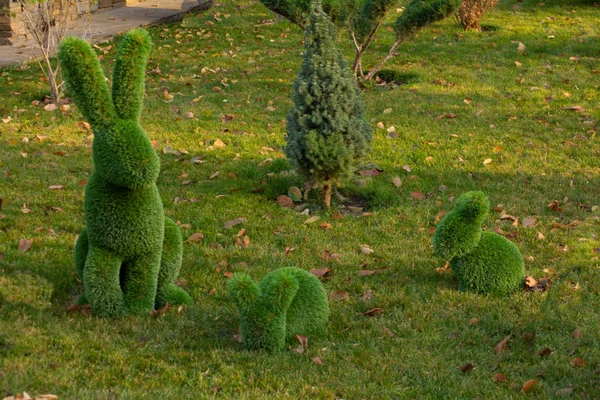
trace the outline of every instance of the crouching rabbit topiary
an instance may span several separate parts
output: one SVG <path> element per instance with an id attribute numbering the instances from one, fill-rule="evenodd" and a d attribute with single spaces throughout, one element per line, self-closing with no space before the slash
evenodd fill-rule
<path id="1" fill-rule="evenodd" d="M 239 310 L 240 316 L 241 333 L 244 346 L 249 350 L 256 350 L 263 349 L 272 352 L 282 350 L 285 346 L 286 341 L 298 335 L 320 334 L 325 332 L 330 313 L 327 295 L 320 281 L 312 274 L 299 268 L 289 267 L 279 269 L 268 273 L 258 285 L 254 281 L 250 276 L 244 273 L 235 273 L 227 283 L 227 290 Z"/>
<path id="2" fill-rule="evenodd" d="M 78 108 L 90 124 L 94 132 L 93 151 L 94 170 L 86 186 L 84 206 L 86 227 L 79 236 L 75 250 L 75 259 L 77 272 L 84 285 L 85 292 L 79 299 L 80 304 L 88 302 L 95 313 L 101 316 L 113 316 L 147 312 L 166 304 L 185 304 L 191 302 L 191 297 L 174 283 L 180 269 L 182 258 L 182 237 L 178 226 L 164 215 L 156 181 L 160 168 L 159 159 L 139 121 L 143 101 L 145 70 L 151 47 L 149 34 L 143 29 L 134 29 L 125 36 L 119 49 L 113 72 L 112 96 L 95 53 L 84 40 L 74 37 L 65 38 L 59 46 L 58 57 L 68 90 Z"/>
<path id="3" fill-rule="evenodd" d="M 516 246 L 503 236 L 493 232 L 482 231 L 481 227 L 488 213 L 490 205 L 484 193 L 477 191 L 470 191 L 457 198 L 455 208 L 444 217 L 439 223 L 434 234 L 433 241 L 434 252 L 439 256 L 450 261 L 451 268 L 458 281 L 460 290 L 482 293 L 506 294 L 514 291 L 522 284 L 524 277 L 524 263 L 522 255 Z"/>

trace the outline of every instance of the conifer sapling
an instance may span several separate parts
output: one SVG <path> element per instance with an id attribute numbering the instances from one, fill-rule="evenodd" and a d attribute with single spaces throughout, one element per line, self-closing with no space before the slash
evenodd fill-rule
<path id="1" fill-rule="evenodd" d="M 293 106 L 287 117 L 286 142 L 285 153 L 299 173 L 307 178 L 311 187 L 322 187 L 324 194 L 324 204 L 329 209 L 332 188 L 340 179 L 350 176 L 355 168 L 358 159 L 367 155 L 372 131 L 365 118 L 364 106 L 352 72 L 336 45 L 337 30 L 322 9 L 320 0 L 313 4 L 309 19 L 305 29 L 303 62 L 293 87 Z"/>

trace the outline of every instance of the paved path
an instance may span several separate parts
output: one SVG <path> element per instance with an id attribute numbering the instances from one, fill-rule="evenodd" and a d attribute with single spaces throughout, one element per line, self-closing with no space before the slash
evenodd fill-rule
<path id="1" fill-rule="evenodd" d="M 139 26 L 154 25 L 181 19 L 185 13 L 210 8 L 210 0 L 200 5 L 198 0 L 147 0 L 144 2 L 130 5 L 125 7 L 95 11 L 92 15 L 90 24 L 83 29 L 83 24 L 79 21 L 74 21 L 70 23 L 68 34 L 84 37 L 93 43 L 97 43 L 108 40 L 114 35 L 122 33 Z M 29 61 L 35 58 L 35 53 L 33 49 L 34 44 L 33 40 L 19 42 L 12 46 L 0 46 L 0 68 Z"/>

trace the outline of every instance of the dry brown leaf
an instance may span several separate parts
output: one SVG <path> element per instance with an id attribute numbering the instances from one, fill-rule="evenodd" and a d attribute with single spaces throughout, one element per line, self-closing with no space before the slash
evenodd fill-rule
<path id="1" fill-rule="evenodd" d="M 552 348 L 548 347 L 547 347 L 538 351 L 537 353 L 540 357 L 544 357 L 549 355 L 553 352 Z"/>
<path id="2" fill-rule="evenodd" d="M 387 337 L 393 338 L 395 335 L 395 333 L 391 330 L 388 328 L 384 326 L 383 329 L 383 331 L 389 336 Z"/>
<path id="3" fill-rule="evenodd" d="M 203 239 L 204 237 L 204 236 L 201 232 L 197 232 L 193 234 L 187 239 L 190 242 L 197 242 Z"/>
<path id="4" fill-rule="evenodd" d="M 298 348 L 294 349 L 294 353 L 295 352 L 302 355 L 307 348 L 308 344 L 308 337 L 301 335 L 297 335 L 295 337 L 299 344 Z"/>
<path id="5" fill-rule="evenodd" d="M 363 176 L 369 177 L 376 176 L 384 172 L 384 170 L 383 169 L 375 168 L 373 169 L 367 170 L 363 170 L 359 171 L 359 174 Z"/>
<path id="6" fill-rule="evenodd" d="M 224 223 L 224 227 L 225 229 L 229 229 L 233 227 L 246 221 L 246 219 L 242 217 L 238 217 L 238 218 L 231 220 L 225 221 Z"/>
<path id="7" fill-rule="evenodd" d="M 266 165 L 271 163 L 273 160 L 272 158 L 268 158 L 262 161 L 262 162 L 257 165 L 260 167 L 262 167 Z"/>
<path id="8" fill-rule="evenodd" d="M 402 187 L 402 182 L 400 178 L 396 176 L 396 177 L 393 178 L 392 181 L 395 186 L 399 188 Z"/>
<path id="9" fill-rule="evenodd" d="M 526 393 L 527 393 L 532 390 L 535 385 L 537 382 L 537 380 L 533 379 L 532 379 L 525 382 L 524 383 L 522 387 L 522 391 Z"/>
<path id="10" fill-rule="evenodd" d="M 494 381 L 498 383 L 503 383 L 508 382 L 508 378 L 505 374 L 501 373 L 496 373 L 494 377 Z"/>
<path id="11" fill-rule="evenodd" d="M 410 197 L 415 200 L 425 200 L 426 198 L 425 194 L 421 192 L 411 192 Z"/>
<path id="12" fill-rule="evenodd" d="M 574 389 L 572 388 L 574 387 L 565 387 L 567 388 L 560 389 L 555 392 L 556 396 L 568 396 L 572 394 Z"/>
<path id="13" fill-rule="evenodd" d="M 496 345 L 494 349 L 495 353 L 496 354 L 500 354 L 500 353 L 505 351 L 506 347 L 506 345 L 511 336 L 512 335 L 509 335 L 506 337 Z"/>
<path id="14" fill-rule="evenodd" d="M 329 276 L 331 274 L 332 270 L 328 268 L 322 268 L 318 269 L 312 269 L 310 272 L 310 273 L 319 278 L 325 278 Z"/>
<path id="15" fill-rule="evenodd" d="M 154 310 L 150 311 L 150 316 L 153 317 L 161 317 L 165 315 L 170 309 L 170 304 L 168 303 L 167 302 L 164 306 L 157 310 Z"/>
<path id="16" fill-rule="evenodd" d="M 315 222 L 319 220 L 320 218 L 320 216 L 312 216 L 304 221 L 304 224 L 310 224 Z"/>
<path id="17" fill-rule="evenodd" d="M 563 209 L 559 206 L 559 202 L 557 200 L 553 200 L 552 202 L 547 205 L 548 209 L 558 212 L 561 212 L 562 210 Z"/>
<path id="18" fill-rule="evenodd" d="M 213 173 L 208 177 L 208 180 L 211 180 L 219 176 L 220 172 L 221 171 L 217 171 Z"/>
<path id="19" fill-rule="evenodd" d="M 567 110 L 571 111 L 580 112 L 585 111 L 585 108 L 581 106 L 575 105 L 577 106 L 571 106 L 561 107 L 562 110 Z"/>
<path id="20" fill-rule="evenodd" d="M 536 219 L 532 217 L 527 217 L 523 219 L 522 224 L 523 227 L 528 228 L 535 226 L 536 222 Z"/>
<path id="21" fill-rule="evenodd" d="M 52 185 L 47 188 L 50 190 L 59 190 L 63 189 L 63 185 Z"/>
<path id="22" fill-rule="evenodd" d="M 360 252 L 363 254 L 368 255 L 373 253 L 375 251 L 369 247 L 363 246 L 360 248 Z"/>
<path id="23" fill-rule="evenodd" d="M 477 318 L 474 317 L 470 319 L 469 322 L 470 325 L 474 325 L 478 323 L 480 320 Z"/>
<path id="24" fill-rule="evenodd" d="M 584 367 L 586 364 L 585 360 L 579 357 L 576 357 L 571 360 L 570 364 L 575 367 Z"/>
<path id="25" fill-rule="evenodd" d="M 288 208 L 293 207 L 294 204 L 292 199 L 289 196 L 285 195 L 279 195 L 276 200 L 279 205 L 284 208 Z"/>
<path id="26" fill-rule="evenodd" d="M 374 308 L 372 309 L 367 311 L 363 313 L 364 316 L 368 316 L 371 317 L 380 314 L 384 312 L 384 309 L 382 308 Z"/>
<path id="27" fill-rule="evenodd" d="M 18 247 L 18 251 L 21 252 L 25 252 L 29 250 L 32 246 L 34 240 L 33 238 L 31 239 L 20 239 Z"/>
<path id="28" fill-rule="evenodd" d="M 324 365 L 324 364 L 320 358 L 321 357 L 315 357 L 311 358 L 311 360 L 312 362 L 320 365 Z"/>
<path id="29" fill-rule="evenodd" d="M 411 172 L 412 170 L 412 168 L 408 165 L 403 165 L 402 168 L 404 170 L 407 172 Z"/>
<path id="30" fill-rule="evenodd" d="M 372 299 L 373 297 L 373 295 L 371 289 L 367 289 L 364 293 L 362 297 L 363 302 L 364 301 L 368 301 Z"/>
<path id="31" fill-rule="evenodd" d="M 327 230 L 331 229 L 332 225 L 330 223 L 326 223 L 324 222 L 319 224 L 319 227 L 325 230 Z"/>
<path id="32" fill-rule="evenodd" d="M 372 275 L 376 273 L 376 271 L 372 270 L 360 270 L 358 273 L 359 276 L 361 277 L 368 276 Z"/>
<path id="33" fill-rule="evenodd" d="M 466 364 L 461 366 L 458 368 L 462 371 L 460 372 L 466 373 L 474 369 L 474 364 L 472 363 L 468 363 Z"/>
<path id="34" fill-rule="evenodd" d="M 339 290 L 335 292 L 333 292 L 330 294 L 330 298 L 336 300 L 347 300 L 349 297 L 349 293 L 343 290 Z"/>
<path id="35" fill-rule="evenodd" d="M 579 328 L 577 328 L 573 331 L 572 336 L 575 339 L 579 339 L 581 336 L 581 332 Z"/>

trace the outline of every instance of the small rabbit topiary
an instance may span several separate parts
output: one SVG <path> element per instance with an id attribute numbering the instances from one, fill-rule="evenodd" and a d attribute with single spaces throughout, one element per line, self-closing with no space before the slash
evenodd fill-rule
<path id="1" fill-rule="evenodd" d="M 84 206 L 86 227 L 81 233 L 75 247 L 75 261 L 78 274 L 84 285 L 85 293 L 79 299 L 80 304 L 88 302 L 94 312 L 102 317 L 147 312 L 166 304 L 186 304 L 191 302 L 191 297 L 174 283 L 180 269 L 182 258 L 182 237 L 178 226 L 164 215 L 162 203 L 156 183 L 160 168 L 159 158 L 139 122 L 143 102 L 145 70 L 151 47 L 150 35 L 143 29 L 134 29 L 124 37 L 115 62 L 111 95 L 97 57 L 90 45 L 80 38 L 67 37 L 60 43 L 58 57 L 68 90 L 78 108 L 91 125 L 94 133 L 93 150 L 94 169 L 86 186 Z"/>
<path id="2" fill-rule="evenodd" d="M 470 191 L 458 197 L 455 208 L 444 217 L 439 223 L 434 234 L 433 241 L 434 252 L 439 256 L 450 261 L 450 266 L 459 283 L 459 290 L 481 293 L 507 294 L 514 291 L 522 284 L 524 277 L 524 263 L 522 255 L 516 246 L 506 238 L 494 232 L 481 231 L 481 227 L 488 213 L 490 205 L 484 193 L 477 191 Z"/>
<path id="3" fill-rule="evenodd" d="M 268 273 L 258 285 L 254 281 L 250 276 L 244 273 L 235 273 L 227 283 L 227 290 L 239 310 L 240 316 L 241 333 L 244 345 L 249 350 L 257 350 L 278 351 L 284 348 L 286 340 L 290 340 L 298 334 L 302 335 L 319 334 L 325 332 L 330 313 L 327 295 L 320 281 L 312 274 L 304 270 L 293 267 L 279 269 Z"/>

